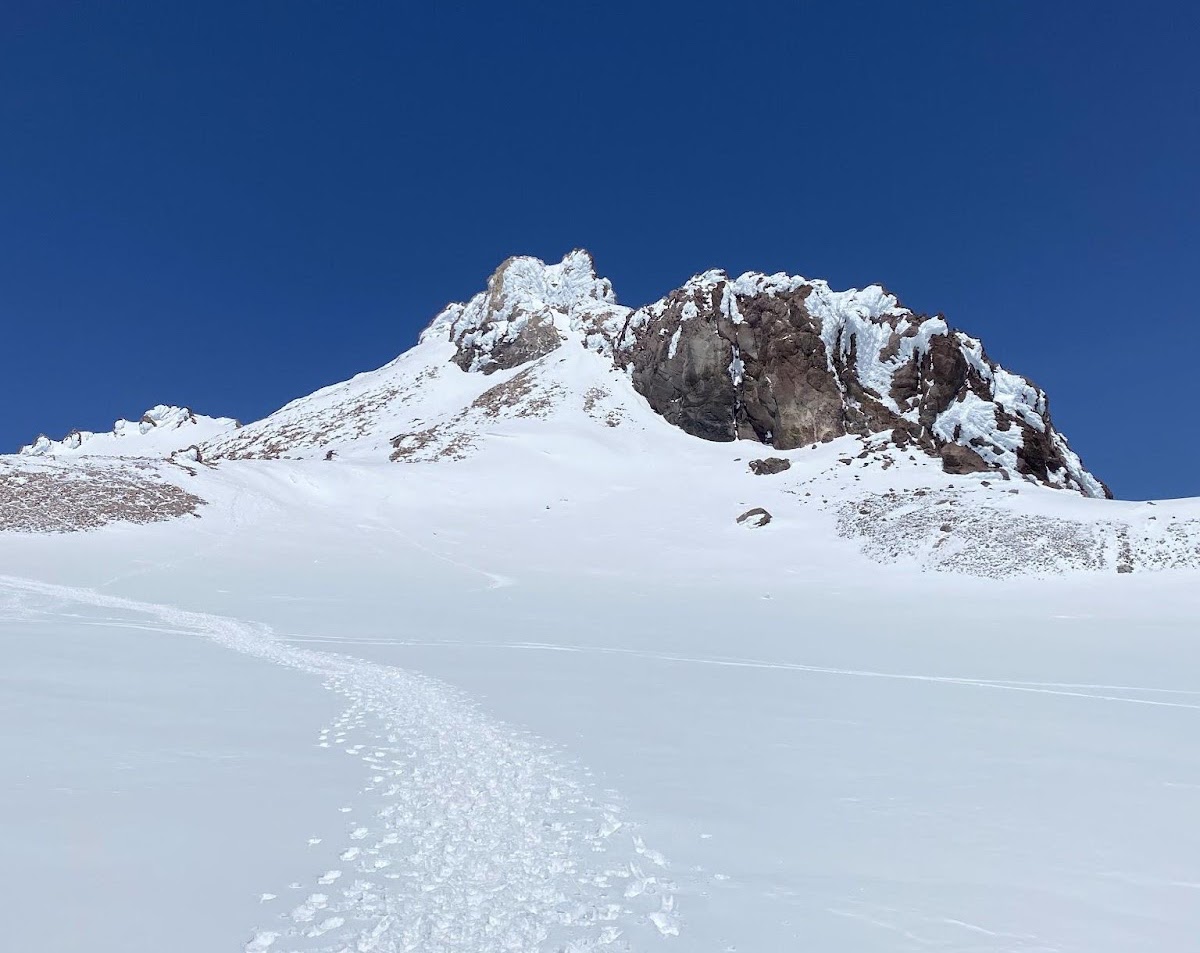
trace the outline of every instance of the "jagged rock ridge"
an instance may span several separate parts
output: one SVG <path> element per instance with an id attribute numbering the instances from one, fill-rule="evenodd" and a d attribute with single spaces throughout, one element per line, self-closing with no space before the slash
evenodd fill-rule
<path id="1" fill-rule="evenodd" d="M 597 277 L 590 254 L 576 250 L 554 266 L 528 256 L 508 259 L 490 278 L 487 289 L 466 303 L 449 305 L 422 334 L 422 341 L 445 340 L 456 346 L 453 362 L 466 371 L 487 374 L 538 360 L 573 339 L 606 356 L 628 374 L 637 392 L 667 421 L 696 436 L 711 440 L 751 439 L 784 450 L 852 434 L 892 433 L 894 441 L 940 456 L 947 471 L 960 473 L 996 469 L 1092 496 L 1111 496 L 1106 486 L 1089 473 L 1051 421 L 1046 394 L 1027 379 L 1006 370 L 987 357 L 980 341 L 949 327 L 944 318 L 913 313 L 880 285 L 835 292 L 823 281 L 782 274 L 704 272 L 652 304 L 634 310 L 618 305 L 608 280 Z"/>
<path id="2" fill-rule="evenodd" d="M 136 421 L 118 419 L 109 432 L 94 432 L 74 429 L 59 440 L 54 440 L 42 434 L 34 442 L 20 448 L 19 454 L 26 456 L 63 456 L 86 455 L 109 456 L 159 456 L 188 444 L 206 441 L 242 426 L 234 418 L 201 416 L 185 406 L 157 405 L 148 410 Z"/>

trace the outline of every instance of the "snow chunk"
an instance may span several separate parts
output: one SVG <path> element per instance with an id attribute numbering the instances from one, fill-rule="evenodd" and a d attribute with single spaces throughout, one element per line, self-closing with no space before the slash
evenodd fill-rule
<path id="1" fill-rule="evenodd" d="M 676 356 L 677 350 L 681 335 L 682 328 L 676 328 L 676 329 L 670 340 L 668 350 L 668 360 L 672 359 Z"/>

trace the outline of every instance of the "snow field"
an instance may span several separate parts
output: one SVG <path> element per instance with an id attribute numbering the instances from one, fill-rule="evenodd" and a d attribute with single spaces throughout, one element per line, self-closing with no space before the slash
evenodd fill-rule
<path id="1" fill-rule="evenodd" d="M 348 710 L 320 735 L 318 745 L 336 747 L 362 762 L 369 773 L 362 795 L 377 805 L 371 818 L 349 820 L 342 859 L 353 872 L 343 887 L 312 893 L 279 918 L 284 922 L 257 930 L 247 950 L 423 950 L 439 953 L 548 948 L 575 949 L 627 949 L 628 933 L 648 929 L 667 935 L 679 932 L 663 856 L 649 849 L 624 820 L 620 803 L 592 795 L 585 776 L 559 764 L 553 748 L 496 723 L 443 683 L 398 669 L 286 645 L 261 628 L 214 616 L 5 577 L 0 582 L 9 591 L 149 615 L 161 623 L 203 635 L 224 647 L 324 678 L 327 686 L 348 701 Z M 332 886 L 344 876 L 327 871 L 317 881 Z"/>

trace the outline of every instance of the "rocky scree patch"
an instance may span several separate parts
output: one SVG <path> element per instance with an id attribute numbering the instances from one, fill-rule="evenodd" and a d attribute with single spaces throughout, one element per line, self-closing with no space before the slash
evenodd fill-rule
<path id="1" fill-rule="evenodd" d="M 70 466 L 43 465 L 19 467 L 0 462 L 0 531 L 31 533 L 62 533 L 97 529 L 112 523 L 146 524 L 189 515 L 199 516 L 198 509 L 205 501 L 160 477 L 152 464 L 90 465 L 74 461 Z"/>
<path id="2" fill-rule="evenodd" d="M 865 554 L 884 564 L 913 559 L 927 570 L 996 578 L 1029 575 L 1052 575 L 1073 570 L 1121 573 L 1177 568 L 1200 569 L 1200 519 L 1169 519 L 1160 528 L 1115 521 L 1083 521 L 1018 512 L 980 499 L 980 494 L 948 489 L 923 488 L 865 495 L 855 500 L 836 503 L 833 510 L 839 536 L 860 541 Z"/>

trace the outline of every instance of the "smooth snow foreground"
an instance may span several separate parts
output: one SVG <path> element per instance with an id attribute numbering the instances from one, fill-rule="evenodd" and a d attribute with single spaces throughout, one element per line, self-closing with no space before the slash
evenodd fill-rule
<path id="1" fill-rule="evenodd" d="M 0 798 L 5 949 L 97 953 L 328 950 L 478 953 L 539 950 L 838 951 L 1189 951 L 1200 935 L 1200 655 L 1195 571 L 986 580 L 872 563 L 816 509 L 784 508 L 768 479 L 744 475 L 744 448 L 680 438 L 657 458 L 494 436 L 490 458 L 423 465 L 234 460 L 178 479 L 207 502 L 199 518 L 62 535 L 0 534 L 0 744 L 5 753 Z M 737 513 L 764 502 L 777 518 L 762 529 L 736 525 Z M 1063 508 L 1106 504 L 1061 496 Z"/>

